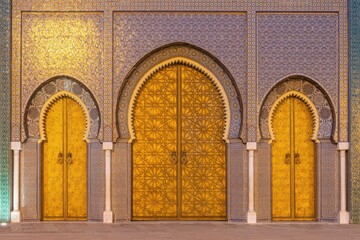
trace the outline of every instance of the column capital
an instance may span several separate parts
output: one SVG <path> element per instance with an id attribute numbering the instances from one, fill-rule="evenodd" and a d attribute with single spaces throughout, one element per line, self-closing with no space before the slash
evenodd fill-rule
<path id="1" fill-rule="evenodd" d="M 113 142 L 103 142 L 103 150 L 113 150 Z"/>
<path id="2" fill-rule="evenodd" d="M 20 142 L 11 142 L 11 149 L 14 150 L 20 150 L 18 151 L 22 150 L 22 143 Z"/>
<path id="3" fill-rule="evenodd" d="M 341 151 L 344 150 L 349 150 L 350 144 L 349 142 L 339 142 L 337 146 L 337 150 Z"/>
<path id="4" fill-rule="evenodd" d="M 247 151 L 252 150 L 257 150 L 257 142 L 247 142 L 246 145 L 246 150 L 249 150 Z"/>

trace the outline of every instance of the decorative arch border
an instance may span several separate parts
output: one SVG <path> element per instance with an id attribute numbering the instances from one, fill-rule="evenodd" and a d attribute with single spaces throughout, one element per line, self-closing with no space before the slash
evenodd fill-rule
<path id="1" fill-rule="evenodd" d="M 163 46 L 154 50 L 142 58 L 132 69 L 124 80 L 121 87 L 118 97 L 116 107 L 115 122 L 117 131 L 114 131 L 114 142 L 120 137 L 124 139 L 131 139 L 133 134 L 129 120 L 130 106 L 134 102 L 132 97 L 139 83 L 146 78 L 152 69 L 156 69 L 157 66 L 161 66 L 172 59 L 182 59 L 186 60 L 185 62 L 191 63 L 199 69 L 203 70 L 202 72 L 210 76 L 218 81 L 218 86 L 222 87 L 224 96 L 227 98 L 229 105 L 228 134 L 225 139 L 240 138 L 244 138 L 242 128 L 242 122 L 243 106 L 238 88 L 234 79 L 224 65 L 215 57 L 206 51 L 196 46 L 186 43 L 178 42 Z"/>
<path id="2" fill-rule="evenodd" d="M 88 127 L 89 125 L 89 131 L 87 131 L 87 139 L 92 139 L 96 138 L 101 139 L 101 134 L 102 134 L 100 126 L 101 122 L 100 115 L 100 111 L 96 101 L 89 89 L 76 79 L 68 76 L 56 76 L 46 81 L 37 88 L 28 100 L 23 118 L 24 124 L 24 134 L 22 139 L 26 140 L 28 138 L 41 138 L 41 128 L 39 128 L 41 120 L 40 114 L 47 101 L 61 92 L 66 92 L 74 97 L 78 99 L 77 103 L 83 102 L 89 117 Z"/>
<path id="3" fill-rule="evenodd" d="M 301 94 L 314 104 L 317 114 L 319 117 L 319 129 L 317 133 L 316 139 L 328 138 L 337 143 L 337 130 L 336 126 L 337 118 L 336 110 L 330 97 L 321 85 L 307 76 L 299 75 L 293 75 L 288 77 L 287 77 L 277 83 L 268 93 L 264 99 L 260 109 L 259 121 L 260 137 L 263 138 L 272 138 L 270 131 L 269 119 L 270 117 L 270 110 L 279 99 L 285 94 L 292 91 L 295 91 Z"/>
<path id="4" fill-rule="evenodd" d="M 275 136 L 273 130 L 273 119 L 276 112 L 281 103 L 287 99 L 293 97 L 297 98 L 302 101 L 303 101 L 310 111 L 312 118 L 313 122 L 313 126 L 311 139 L 315 142 L 320 142 L 317 138 L 318 133 L 319 129 L 319 115 L 317 111 L 316 107 L 314 104 L 308 97 L 301 93 L 297 91 L 289 91 L 276 100 L 270 110 L 268 122 L 270 135 L 271 138 L 269 142 L 270 144 L 275 140 Z"/>
<path id="5" fill-rule="evenodd" d="M 46 140 L 46 128 L 45 124 L 47 115 L 52 106 L 60 99 L 63 98 L 69 98 L 73 100 L 78 104 L 79 104 L 85 115 L 85 123 L 86 121 L 85 132 L 83 138 L 86 142 L 89 142 L 88 135 L 89 135 L 90 127 L 90 116 L 87 107 L 81 99 L 72 93 L 71 93 L 67 91 L 61 91 L 53 95 L 47 100 L 42 108 L 40 114 L 39 123 L 40 135 L 40 139 L 37 141 L 40 143 Z"/>
<path id="6" fill-rule="evenodd" d="M 129 142 L 131 142 L 136 138 L 135 134 L 135 130 L 133 125 L 133 121 L 134 111 L 137 99 L 140 94 L 141 90 L 147 81 L 155 74 L 159 71 L 169 66 L 177 64 L 185 65 L 194 69 L 205 75 L 214 85 L 221 97 L 224 110 L 224 116 L 225 124 L 223 132 L 223 140 L 229 143 L 228 137 L 230 125 L 230 105 L 226 94 L 224 89 L 218 79 L 213 74 L 198 63 L 189 59 L 181 57 L 177 57 L 168 60 L 157 65 L 150 69 L 140 80 L 137 84 L 133 93 L 131 97 L 129 108 L 128 117 L 128 126 L 130 126 L 130 137 Z"/>

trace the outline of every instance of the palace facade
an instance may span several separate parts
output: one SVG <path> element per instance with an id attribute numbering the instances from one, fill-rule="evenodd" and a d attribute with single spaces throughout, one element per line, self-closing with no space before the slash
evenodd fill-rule
<path id="1" fill-rule="evenodd" d="M 0 46 L 1 50 L 0 141 L 0 221 L 5 222 L 36 221 L 102 221 L 106 222 L 146 220 L 222 220 L 255 223 L 261 221 L 317 221 L 347 223 L 360 223 L 360 129 L 358 125 L 360 96 L 360 5 L 359 1 L 333 0 L 285 0 L 161 1 L 71 0 L 55 1 L 42 0 L 20 1 L 1 0 Z"/>

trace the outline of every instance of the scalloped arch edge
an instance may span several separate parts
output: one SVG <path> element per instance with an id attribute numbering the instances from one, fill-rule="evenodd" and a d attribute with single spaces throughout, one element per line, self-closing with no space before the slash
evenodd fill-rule
<path id="1" fill-rule="evenodd" d="M 88 136 L 90 129 L 90 116 L 88 110 L 86 106 L 81 99 L 74 94 L 70 92 L 66 91 L 61 91 L 53 95 L 46 101 L 41 110 L 39 120 L 39 127 L 40 139 L 38 140 L 38 144 L 46 140 L 46 134 L 45 127 L 46 117 L 53 104 L 59 99 L 67 97 L 73 100 L 78 104 L 79 104 L 85 115 L 85 124 L 86 124 L 84 133 L 83 138 L 86 142 L 89 142 Z"/>
<path id="2" fill-rule="evenodd" d="M 270 110 L 268 121 L 270 137 L 269 145 L 270 144 L 274 141 L 275 141 L 275 136 L 273 130 L 273 118 L 276 111 L 282 102 L 287 99 L 293 97 L 297 98 L 303 102 L 305 103 L 305 104 L 308 108 L 311 114 L 313 122 L 313 126 L 311 140 L 312 140 L 317 143 L 320 142 L 317 137 L 318 131 L 319 131 L 320 123 L 319 125 L 320 120 L 316 107 L 314 104 L 307 96 L 300 92 L 292 90 L 284 94 L 277 99 L 273 105 Z"/>

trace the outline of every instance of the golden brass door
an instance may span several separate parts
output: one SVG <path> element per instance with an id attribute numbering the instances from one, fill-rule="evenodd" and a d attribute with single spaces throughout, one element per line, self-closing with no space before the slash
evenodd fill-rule
<path id="1" fill-rule="evenodd" d="M 224 110 L 220 94 L 212 82 L 203 74 L 189 67 L 182 65 L 172 65 L 157 72 L 144 85 L 137 99 L 134 112 L 134 125 L 136 140 L 133 145 L 133 172 L 132 215 L 134 220 L 156 220 L 175 219 L 188 220 L 192 219 L 209 220 L 226 220 L 226 146 L 222 138 L 224 126 Z"/>
<path id="2" fill-rule="evenodd" d="M 43 220 L 85 220 L 87 217 L 87 192 L 86 155 L 86 143 L 83 139 L 86 124 L 84 114 L 79 104 L 70 98 L 64 97 L 56 101 L 51 107 L 46 117 L 45 127 L 47 139 L 44 141 L 43 152 L 43 172 L 42 177 L 43 181 L 42 188 L 42 210 Z"/>
<path id="3" fill-rule="evenodd" d="M 314 158 L 315 146 L 311 138 L 313 127 L 313 121 L 310 111 L 304 102 L 294 97 L 291 97 L 284 100 L 277 108 L 273 118 L 273 130 L 275 137 L 272 147 L 272 216 L 273 220 L 315 220 L 315 162 Z"/>

